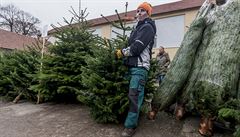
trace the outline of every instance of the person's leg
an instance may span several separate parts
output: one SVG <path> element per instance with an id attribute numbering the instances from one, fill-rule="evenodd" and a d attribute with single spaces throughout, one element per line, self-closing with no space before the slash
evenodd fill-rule
<path id="1" fill-rule="evenodd" d="M 159 86 L 161 84 L 162 80 L 163 80 L 165 75 L 161 75 L 163 74 L 159 75 L 158 81 L 159 79 Z"/>
<path id="2" fill-rule="evenodd" d="M 161 75 L 158 76 L 158 82 L 160 87 L 161 81 Z"/>
<path id="3" fill-rule="evenodd" d="M 122 134 L 122 136 L 129 136 L 131 132 L 132 134 L 130 135 L 134 134 L 135 130 L 133 130 L 137 127 L 139 115 L 140 109 L 142 105 L 144 97 L 144 88 L 146 81 L 147 76 L 147 72 L 145 69 L 139 68 L 133 68 L 129 71 L 131 71 L 131 78 L 129 88 L 129 94 L 128 94 L 130 105 L 129 111 L 126 119 L 124 124 L 125 128 L 126 128 Z M 130 129 L 130 133 L 129 131 Z"/>
<path id="4" fill-rule="evenodd" d="M 161 82 L 162 82 L 165 76 L 163 73 L 162 75 L 160 75 Z"/>

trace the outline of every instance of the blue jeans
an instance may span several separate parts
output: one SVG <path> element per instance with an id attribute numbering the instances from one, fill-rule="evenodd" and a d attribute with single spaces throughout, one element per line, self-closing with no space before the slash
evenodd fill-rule
<path id="1" fill-rule="evenodd" d="M 165 76 L 164 74 L 160 74 L 159 76 L 158 74 L 158 79 L 159 85 L 160 85 Z"/>
<path id="2" fill-rule="evenodd" d="M 147 80 L 148 72 L 146 69 L 142 68 L 130 68 L 130 78 L 129 91 L 128 95 L 130 106 L 128 114 L 124 124 L 125 128 L 135 128 L 137 127 L 139 115 L 140 109 L 142 105 L 144 97 L 144 90 L 145 84 Z"/>

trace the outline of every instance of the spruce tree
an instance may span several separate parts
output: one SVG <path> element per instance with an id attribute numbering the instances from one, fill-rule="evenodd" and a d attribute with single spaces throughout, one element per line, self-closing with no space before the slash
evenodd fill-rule
<path id="1" fill-rule="evenodd" d="M 0 77 L 1 75 L 0 86 L 1 94 L 11 98 L 15 98 L 13 102 L 16 103 L 21 99 L 19 98 L 25 98 L 29 100 L 36 100 L 36 94 L 32 91 L 29 89 L 30 85 L 35 83 L 34 78 L 33 80 L 33 75 L 37 73 L 40 63 L 40 48 L 38 44 L 34 44 L 32 45 L 26 46 L 24 50 L 17 50 L 4 52 L 2 58 L 1 56 L 0 64 L 1 62 L 0 71 Z"/>
<path id="2" fill-rule="evenodd" d="M 115 43 L 108 40 L 103 40 L 104 42 L 102 46 L 95 49 L 94 54 L 95 57 L 86 57 L 86 61 L 88 65 L 86 67 L 82 67 L 83 72 L 82 77 L 82 82 L 84 86 L 85 90 L 80 91 L 78 96 L 78 100 L 85 103 L 90 106 L 92 115 L 97 122 L 105 123 L 110 122 L 118 122 L 128 106 L 127 93 L 128 90 L 127 69 L 120 60 L 116 60 L 114 53 L 116 48 L 121 45 Z M 121 42 L 124 43 L 124 41 Z"/>
<path id="3" fill-rule="evenodd" d="M 126 26 L 126 21 L 120 18 L 120 17 L 116 10 L 119 21 L 112 23 L 113 27 L 120 29 L 123 33 L 121 34 L 117 33 L 117 37 L 110 40 L 108 39 L 102 39 L 98 42 L 99 46 L 93 49 L 93 56 L 86 56 L 86 60 L 87 66 L 82 66 L 82 83 L 85 88 L 78 93 L 78 100 L 90 106 L 91 110 L 91 114 L 96 121 L 102 123 L 116 123 L 120 122 L 124 120 L 129 107 L 128 96 L 129 77 L 128 70 L 127 66 L 124 65 L 124 59 L 122 60 L 117 59 L 115 55 L 115 50 L 124 48 L 129 45 L 127 45 L 127 38 L 126 31 L 131 31 L 132 28 Z M 154 92 L 155 88 L 154 86 L 155 80 L 153 82 L 154 74 L 152 71 L 151 76 L 147 85 L 149 93 Z"/>
<path id="4" fill-rule="evenodd" d="M 0 96 L 5 96 L 11 88 L 9 85 L 10 85 L 10 82 L 5 79 L 7 78 L 2 78 L 5 76 L 9 74 L 9 73 L 8 69 L 6 69 L 3 67 L 5 63 L 4 64 L 5 60 L 5 57 L 6 59 L 5 54 L 6 54 L 5 52 L 7 51 L 1 50 L 0 53 L 1 51 L 0 62 L 0 78 L 1 76 L 0 83 Z"/>
<path id="5" fill-rule="evenodd" d="M 35 91 L 39 94 L 40 98 L 38 102 L 50 100 L 61 101 L 76 101 L 76 96 L 75 92 L 79 91 L 82 87 L 81 76 L 82 70 L 81 72 L 81 67 L 86 65 L 85 56 L 93 54 L 92 48 L 97 44 L 97 38 L 89 28 L 87 21 L 85 19 L 85 15 L 86 9 L 81 15 L 77 15 L 75 11 L 72 8 L 73 17 L 71 21 L 67 21 L 65 18 L 65 23 L 67 23 L 67 26 L 59 28 L 54 26 L 56 32 L 54 36 L 58 40 L 53 44 L 47 47 L 47 52 L 43 57 L 42 64 L 43 64 L 42 69 L 36 77 L 39 83 L 31 86 L 31 89 Z"/>
<path id="6" fill-rule="evenodd" d="M 115 53 L 116 49 L 119 49 L 125 47 L 127 43 L 127 35 L 117 35 L 117 38 L 112 40 L 102 39 L 98 40 L 99 46 L 93 49 L 93 56 L 86 56 L 87 67 L 82 67 L 82 82 L 85 89 L 80 91 L 78 96 L 78 100 L 87 104 L 91 109 L 91 114 L 96 121 L 102 123 L 114 122 L 116 123 L 120 121 L 120 119 L 124 117 L 124 113 L 128 106 L 127 91 L 128 93 L 128 86 L 127 67 L 123 65 L 123 61 L 119 60 L 115 57 Z M 122 24 L 124 23 L 120 21 L 122 25 L 116 24 L 115 22 L 114 26 L 120 28 L 125 33 L 126 29 L 129 29 L 129 27 L 127 28 Z"/>

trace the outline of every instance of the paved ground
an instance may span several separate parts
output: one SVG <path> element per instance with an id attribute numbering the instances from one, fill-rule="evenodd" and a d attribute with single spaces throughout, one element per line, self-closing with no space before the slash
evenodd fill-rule
<path id="1" fill-rule="evenodd" d="M 123 128 L 121 124 L 98 124 L 92 120 L 89 114 L 89 109 L 85 106 L 77 104 L 55 104 L 49 103 L 37 105 L 30 103 L 26 102 L 22 102 L 18 104 L 7 103 L 0 100 L 0 137 L 120 137 L 120 133 Z M 202 137 L 197 133 L 197 129 L 199 120 L 196 118 L 188 118 L 183 121 L 176 121 L 171 115 L 164 113 L 160 113 L 155 121 L 151 121 L 147 120 L 144 115 L 141 117 L 140 124 L 134 137 Z M 231 137 L 230 133 L 216 133 L 213 137 Z"/>

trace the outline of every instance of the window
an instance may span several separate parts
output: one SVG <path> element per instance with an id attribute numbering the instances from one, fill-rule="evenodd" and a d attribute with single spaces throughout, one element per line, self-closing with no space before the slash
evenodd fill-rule
<path id="1" fill-rule="evenodd" d="M 50 43 L 55 43 L 58 39 L 56 37 L 50 36 L 48 40 Z"/>
<path id="2" fill-rule="evenodd" d="M 159 19 L 155 20 L 156 25 L 157 29 L 156 38 L 156 44 L 155 42 L 157 48 L 161 46 L 166 47 L 179 47 L 184 36 L 184 15 L 180 15 L 182 16 L 166 17 L 168 18 Z"/>
<path id="3" fill-rule="evenodd" d="M 95 28 L 93 34 L 100 36 L 102 36 L 102 33 L 101 28 Z"/>

